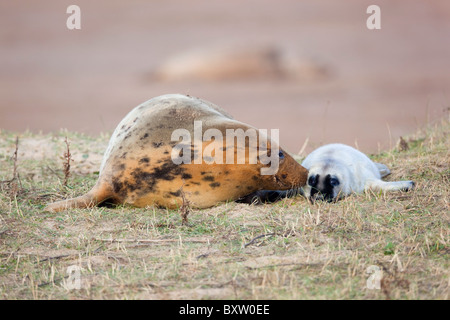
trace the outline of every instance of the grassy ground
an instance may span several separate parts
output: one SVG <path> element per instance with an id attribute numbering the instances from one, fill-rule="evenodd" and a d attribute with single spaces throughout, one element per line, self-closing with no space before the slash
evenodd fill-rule
<path id="1" fill-rule="evenodd" d="M 108 136 L 94 138 L 66 132 L 50 135 L 20 133 L 16 162 L 14 157 L 16 133 L 0 132 L 0 207 L 0 299 L 449 299 L 449 177 L 450 124 L 447 120 L 406 139 L 408 150 L 395 150 L 372 156 L 377 161 L 388 165 L 392 172 L 387 180 L 415 180 L 416 188 L 413 192 L 382 194 L 369 193 L 349 197 L 337 203 L 309 203 L 300 196 L 270 205 L 255 206 L 233 203 L 222 204 L 208 210 L 192 210 L 188 217 L 188 223 L 183 225 L 178 211 L 154 208 L 138 209 L 125 207 L 72 210 L 61 213 L 48 213 L 41 210 L 47 202 L 84 193 L 95 183 L 98 169 Z M 68 187 L 64 185 L 63 160 L 65 135 L 69 138 L 72 157 Z"/>

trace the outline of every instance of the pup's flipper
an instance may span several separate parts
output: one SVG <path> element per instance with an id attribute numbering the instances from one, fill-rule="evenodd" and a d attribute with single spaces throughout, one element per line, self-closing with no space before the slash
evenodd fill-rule
<path id="1" fill-rule="evenodd" d="M 387 191 L 408 191 L 412 190 L 415 186 L 415 183 L 412 181 L 390 181 L 374 180 L 370 180 L 366 182 L 365 190 L 366 189 L 378 190 Z"/>
<path id="2" fill-rule="evenodd" d="M 374 162 L 381 176 L 381 178 L 385 177 L 391 173 L 389 169 L 386 165 L 380 163 Z"/>

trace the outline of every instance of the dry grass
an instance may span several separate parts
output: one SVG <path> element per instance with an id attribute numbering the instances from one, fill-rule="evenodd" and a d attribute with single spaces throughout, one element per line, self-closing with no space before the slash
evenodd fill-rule
<path id="1" fill-rule="evenodd" d="M 0 298 L 7 299 L 449 299 L 449 140 L 450 128 L 448 120 L 404 140 L 401 151 L 395 150 L 372 156 L 377 161 L 386 163 L 393 173 L 388 179 L 410 179 L 416 181 L 416 190 L 408 193 L 377 194 L 371 193 L 349 197 L 335 204 L 323 203 L 311 204 L 299 196 L 270 205 L 255 206 L 233 203 L 222 204 L 207 210 L 189 209 L 189 220 L 184 223 L 179 212 L 154 208 L 138 209 L 125 207 L 73 210 L 61 213 L 46 213 L 41 210 L 47 202 L 86 192 L 96 181 L 98 168 L 108 137 L 93 138 L 65 132 L 53 135 L 20 134 L 16 170 L 20 177 L 21 188 L 12 194 L 5 183 L 0 184 Z M 0 182 L 11 179 L 14 168 L 15 133 L 0 132 Z M 73 161 L 67 187 L 63 187 L 64 173 L 60 159 L 67 147 L 63 141 L 66 134 L 71 142 L 70 149 Z M 369 289 L 366 284 L 374 269 L 381 270 L 380 289 Z M 73 282 L 75 273 L 67 272 L 70 266 L 78 266 L 80 283 Z"/>

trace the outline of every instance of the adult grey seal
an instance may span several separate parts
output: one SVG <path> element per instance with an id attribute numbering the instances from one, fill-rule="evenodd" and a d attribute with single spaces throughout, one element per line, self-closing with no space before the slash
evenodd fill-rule
<path id="1" fill-rule="evenodd" d="M 274 141 L 252 126 L 234 119 L 220 107 L 201 99 L 179 94 L 169 94 L 154 98 L 134 108 L 119 124 L 111 138 L 100 168 L 98 181 L 88 193 L 79 197 L 49 204 L 45 209 L 49 211 L 59 211 L 71 208 L 82 208 L 91 207 L 106 201 L 117 204 L 128 204 L 138 207 L 153 205 L 170 208 L 179 208 L 183 203 L 183 196 L 193 208 L 209 208 L 220 202 L 238 199 L 259 190 L 284 190 L 301 187 L 306 183 L 307 171 Z M 257 132 L 259 144 L 251 145 L 249 137 L 244 137 L 244 144 L 234 143 L 235 139 L 219 140 L 218 135 L 226 136 L 230 131 Z M 201 125 L 201 135 L 204 139 L 207 133 L 216 133 L 205 140 L 199 141 L 174 139 L 174 134 L 177 130 L 195 136 L 198 132 L 197 124 Z M 278 163 L 278 169 L 271 174 L 261 174 L 272 165 L 263 159 Z M 258 152 L 256 160 L 252 162 L 249 155 Z M 208 151 L 209 156 L 198 157 Z M 234 162 L 227 161 L 230 154 Z"/>

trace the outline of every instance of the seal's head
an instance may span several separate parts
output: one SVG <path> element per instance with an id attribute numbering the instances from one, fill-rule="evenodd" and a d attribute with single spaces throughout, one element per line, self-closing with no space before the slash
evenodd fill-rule
<path id="1" fill-rule="evenodd" d="M 310 201 L 323 200 L 330 202 L 339 200 L 349 192 L 345 182 L 349 180 L 347 176 L 349 171 L 345 167 L 331 161 L 325 161 L 316 163 L 310 167 L 306 184 L 303 188 L 303 193 Z"/>
<path id="2" fill-rule="evenodd" d="M 277 172 L 273 175 L 272 179 L 273 183 L 278 187 L 276 188 L 271 188 L 274 190 L 285 190 L 297 188 L 305 185 L 308 175 L 308 171 L 302 166 L 285 151 L 280 148 L 277 154 L 278 158 L 278 168 Z"/>

